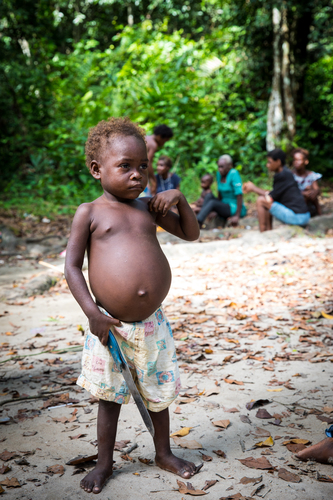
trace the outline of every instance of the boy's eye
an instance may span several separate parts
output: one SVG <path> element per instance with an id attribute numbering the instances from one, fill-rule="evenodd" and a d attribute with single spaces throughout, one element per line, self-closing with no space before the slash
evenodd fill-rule
<path id="1" fill-rule="evenodd" d="M 141 163 L 140 168 L 145 169 L 149 168 L 148 167 L 148 164 L 146 163 L 143 164 L 142 165 Z"/>
<path id="2" fill-rule="evenodd" d="M 124 169 L 129 168 L 129 164 L 128 163 L 124 163 L 119 166 L 122 168 L 126 168 Z"/>

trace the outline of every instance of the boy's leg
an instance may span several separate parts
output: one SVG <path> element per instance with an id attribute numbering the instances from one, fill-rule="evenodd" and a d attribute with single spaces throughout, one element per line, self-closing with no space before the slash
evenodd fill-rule
<path id="1" fill-rule="evenodd" d="M 113 457 L 114 445 L 116 436 L 117 426 L 121 405 L 110 401 L 99 400 L 98 416 L 97 421 L 98 458 L 97 466 L 81 481 L 80 486 L 87 492 L 100 493 L 106 480 L 112 475 L 113 465 Z"/>
<path id="2" fill-rule="evenodd" d="M 154 441 L 156 454 L 155 459 L 156 465 L 162 469 L 172 472 L 186 479 L 190 478 L 196 472 L 196 468 L 195 464 L 177 457 L 172 452 L 170 446 L 170 438 L 169 409 L 167 408 L 159 412 L 149 412 L 154 425 L 155 433 Z"/>

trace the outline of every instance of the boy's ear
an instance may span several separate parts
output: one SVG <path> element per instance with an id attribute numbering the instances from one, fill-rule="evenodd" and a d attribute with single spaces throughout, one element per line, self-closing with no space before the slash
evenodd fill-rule
<path id="1" fill-rule="evenodd" d="M 90 172 L 92 176 L 96 179 L 100 179 L 101 178 L 100 165 L 97 161 L 93 160 L 92 159 L 90 166 Z"/>

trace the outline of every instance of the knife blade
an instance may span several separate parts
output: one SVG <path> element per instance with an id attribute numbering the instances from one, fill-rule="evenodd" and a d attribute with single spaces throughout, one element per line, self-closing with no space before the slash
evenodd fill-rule
<path id="1" fill-rule="evenodd" d="M 118 370 L 122 374 L 127 385 L 131 393 L 140 413 L 147 428 L 150 433 L 154 438 L 154 427 L 151 418 L 138 390 L 135 384 L 130 370 L 113 332 L 110 329 L 109 332 L 108 347 L 110 351 Z"/>

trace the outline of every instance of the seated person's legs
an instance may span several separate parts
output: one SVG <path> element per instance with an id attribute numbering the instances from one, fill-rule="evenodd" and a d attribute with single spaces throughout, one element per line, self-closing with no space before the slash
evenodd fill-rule
<path id="1" fill-rule="evenodd" d="M 267 201 L 266 197 L 264 196 L 259 196 L 256 203 L 257 210 L 258 214 L 259 228 L 260 232 L 262 232 L 273 229 L 272 228 L 272 217 L 269 210 L 271 205 L 271 202 Z"/>
<path id="2" fill-rule="evenodd" d="M 270 209 L 270 213 L 279 220 L 286 224 L 304 226 L 307 224 L 310 218 L 310 212 L 302 213 L 295 213 L 290 209 L 278 202 L 273 202 L 273 203 Z"/>
<path id="3" fill-rule="evenodd" d="M 215 199 L 213 199 L 206 203 L 203 207 L 198 215 L 197 214 L 197 219 L 200 225 L 202 225 L 204 221 L 209 214 L 214 211 L 221 217 L 225 219 L 226 219 L 231 216 L 230 206 L 227 204 Z"/>

